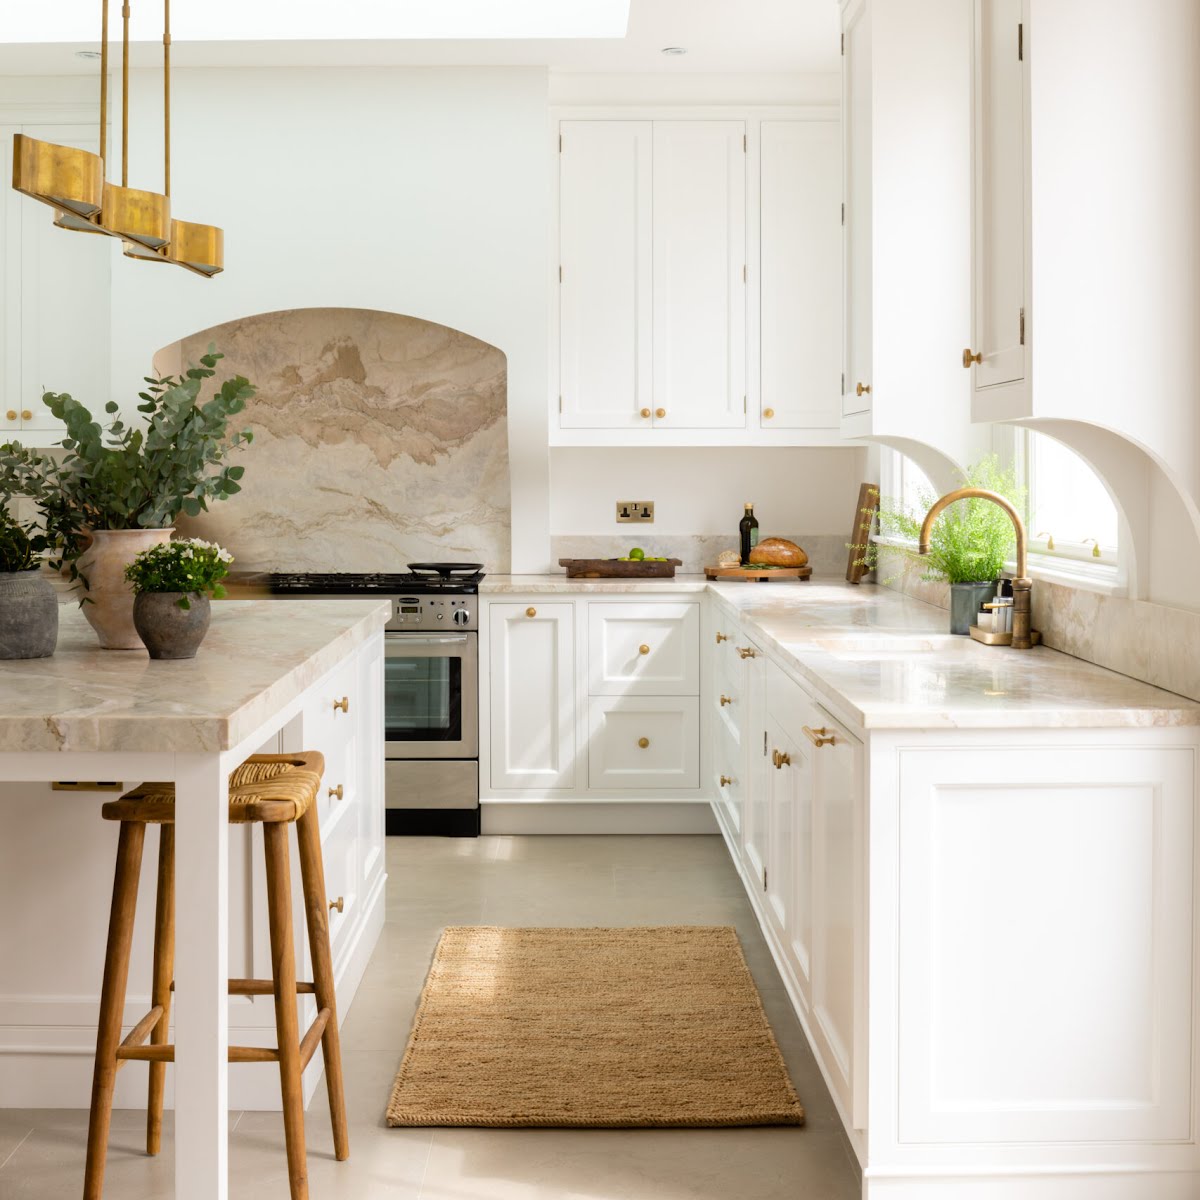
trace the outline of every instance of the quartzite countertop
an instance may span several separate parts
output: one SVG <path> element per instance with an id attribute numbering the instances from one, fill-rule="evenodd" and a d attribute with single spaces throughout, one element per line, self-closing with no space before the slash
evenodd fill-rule
<path id="1" fill-rule="evenodd" d="M 480 591 L 492 595 L 568 594 L 658 594 L 709 591 L 738 612 L 743 631 L 828 698 L 846 717 L 865 729 L 1138 727 L 1200 724 L 1200 703 L 1042 646 L 1026 651 L 984 646 L 969 638 L 947 634 L 947 612 L 884 587 L 830 582 L 709 583 L 694 575 L 661 580 L 572 580 L 559 576 L 488 576 Z"/>
<path id="2" fill-rule="evenodd" d="M 274 713 L 293 700 L 386 623 L 391 607 L 381 600 L 297 600 L 283 606 L 269 600 L 227 600 L 213 603 L 211 628 L 194 660 L 152 662 L 144 652 L 103 650 L 75 605 L 61 605 L 57 653 L 45 659 L 0 662 L 0 751 L 217 751 L 235 746 Z"/>

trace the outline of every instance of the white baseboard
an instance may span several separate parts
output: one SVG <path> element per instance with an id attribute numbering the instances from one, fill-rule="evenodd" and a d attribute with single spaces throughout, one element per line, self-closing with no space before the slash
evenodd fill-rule
<path id="1" fill-rule="evenodd" d="M 507 800 L 481 799 L 481 832 L 486 835 L 596 834 L 601 835 L 638 834 L 718 834 L 718 828 L 708 800 L 682 801 L 605 801 Z"/>
<path id="2" fill-rule="evenodd" d="M 986 1176 L 955 1174 L 938 1175 L 928 1174 L 896 1175 L 865 1173 L 863 1183 L 863 1200 L 1068 1200 L 1194 1200 L 1200 1193 L 1200 1172 L 1157 1172 L 1134 1170 L 1097 1170 L 1081 1164 L 1076 1171 L 1067 1167 L 1019 1172 L 997 1168 Z"/>

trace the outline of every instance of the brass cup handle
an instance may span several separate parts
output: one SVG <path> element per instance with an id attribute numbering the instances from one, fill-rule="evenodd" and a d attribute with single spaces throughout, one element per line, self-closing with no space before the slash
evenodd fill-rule
<path id="1" fill-rule="evenodd" d="M 31 410 L 27 409 L 23 409 L 21 412 L 22 419 L 26 421 L 31 420 L 33 415 Z"/>
<path id="2" fill-rule="evenodd" d="M 724 695 L 720 695 L 719 700 L 719 704 L 723 707 L 731 704 L 732 701 L 731 697 Z"/>
<path id="3" fill-rule="evenodd" d="M 655 416 L 660 419 L 665 418 L 666 414 L 667 416 L 665 408 L 660 407 L 655 409 Z"/>
<path id="4" fill-rule="evenodd" d="M 641 644 L 639 647 L 639 654 L 644 656 L 650 654 L 650 649 L 649 645 L 645 644 Z"/>
<path id="5" fill-rule="evenodd" d="M 340 896 L 337 899 L 329 902 L 329 908 L 331 912 L 335 910 L 340 913 L 344 913 L 344 897 Z"/>
<path id="6" fill-rule="evenodd" d="M 719 786 L 723 788 L 732 784 L 733 780 L 732 778 L 724 775 L 721 775 L 719 779 Z"/>
<path id="7" fill-rule="evenodd" d="M 752 648 L 748 647 L 737 647 L 737 652 L 742 659 L 748 659 L 757 657 L 756 651 Z"/>
<path id="8" fill-rule="evenodd" d="M 17 420 L 18 415 L 17 411 L 13 409 L 9 409 L 6 413 L 6 419 L 13 421 Z"/>
<path id="9" fill-rule="evenodd" d="M 640 748 L 645 749 L 649 747 L 650 743 L 649 739 L 645 737 L 639 738 L 637 743 Z"/>
<path id="10" fill-rule="evenodd" d="M 771 419 L 775 417 L 775 412 L 773 408 L 769 407 L 763 410 L 763 414 L 764 419 Z"/>
<path id="11" fill-rule="evenodd" d="M 785 752 L 781 752 L 777 749 L 773 751 L 772 760 L 774 767 L 778 770 L 787 765 L 791 765 L 790 755 Z"/>
<path id="12" fill-rule="evenodd" d="M 719 644 L 729 640 L 729 636 L 722 633 L 717 632 L 715 636 L 716 643 Z"/>
<path id="13" fill-rule="evenodd" d="M 856 386 L 856 394 L 860 397 L 871 392 L 871 385 L 860 382 Z"/>
<path id="14" fill-rule="evenodd" d="M 649 419 L 651 416 L 651 409 L 647 407 L 643 407 L 640 411 L 640 416 L 644 419 Z"/>
<path id="15" fill-rule="evenodd" d="M 982 364 L 982 353 L 973 353 L 970 348 L 965 348 L 962 353 L 962 366 L 969 370 L 973 363 Z"/>
<path id="16" fill-rule="evenodd" d="M 339 710 L 344 713 L 348 713 L 349 709 L 349 701 L 348 696 L 344 696 L 339 700 L 335 700 L 333 703 L 333 708 L 335 712 Z"/>
<path id="17" fill-rule="evenodd" d="M 824 727 L 819 728 L 814 730 L 806 725 L 802 727 L 805 735 L 815 746 L 819 747 L 827 745 L 833 745 L 837 743 L 836 735 L 832 734 Z"/>
<path id="18" fill-rule="evenodd" d="M 531 606 L 526 609 L 525 614 L 528 618 L 532 618 L 537 615 L 537 611 L 535 607 Z"/>
<path id="19" fill-rule="evenodd" d="M 343 799 L 344 789 L 342 784 L 339 784 L 334 787 L 330 787 L 328 790 L 328 794 L 330 798 L 335 798 L 339 801 Z"/>

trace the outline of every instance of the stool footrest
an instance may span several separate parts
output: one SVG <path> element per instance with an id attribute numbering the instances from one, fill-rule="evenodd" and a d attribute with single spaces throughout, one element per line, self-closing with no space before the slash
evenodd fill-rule
<path id="1" fill-rule="evenodd" d="M 274 982 L 271 980 L 230 978 L 228 988 L 229 994 L 242 996 L 269 995 L 274 995 Z M 297 982 L 296 987 L 297 994 L 315 994 L 315 984 L 311 982 Z"/>
<path id="2" fill-rule="evenodd" d="M 319 1012 L 300 1043 L 300 1068 L 302 1072 L 308 1066 L 322 1038 L 331 1015 L 330 1008 L 323 1008 Z"/>
<path id="3" fill-rule="evenodd" d="M 116 1056 L 119 1061 L 175 1062 L 175 1046 L 171 1044 L 153 1044 L 118 1048 Z M 228 1051 L 228 1062 L 233 1063 L 270 1063 L 279 1061 L 278 1049 L 267 1047 L 241 1046 L 229 1046 Z"/>

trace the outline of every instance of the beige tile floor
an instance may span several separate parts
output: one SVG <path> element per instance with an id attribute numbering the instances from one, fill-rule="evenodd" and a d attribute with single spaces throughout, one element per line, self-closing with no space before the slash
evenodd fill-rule
<path id="1" fill-rule="evenodd" d="M 388 839 L 387 923 L 357 997 L 344 1021 L 343 1037 L 352 1151 L 348 1163 L 334 1162 L 323 1089 L 307 1113 L 311 1200 L 852 1200 L 861 1194 L 855 1159 L 720 838 L 714 837 L 494 837 L 479 839 Z M 734 924 L 808 1117 L 805 1128 L 616 1131 L 389 1129 L 383 1124 L 386 1101 L 436 939 L 445 924 L 514 925 Z M 59 1200 L 79 1194 L 87 1113 L 77 1110 L 0 1110 L 0 1199 Z M 287 1200 L 286 1165 L 278 1113 L 231 1113 L 230 1167 L 232 1200 Z M 165 1200 L 173 1194 L 170 1113 L 162 1156 L 151 1160 L 142 1153 L 143 1113 L 115 1113 L 106 1187 L 106 1200 Z"/>

